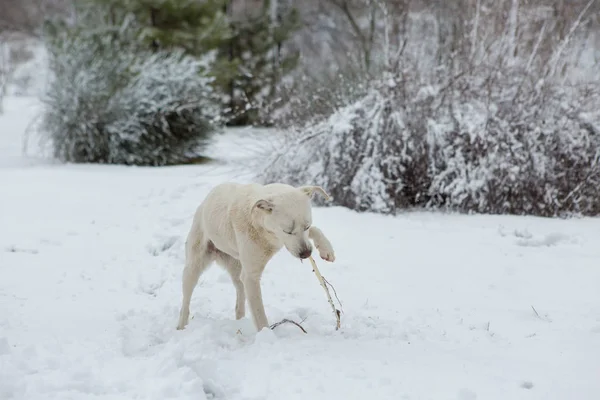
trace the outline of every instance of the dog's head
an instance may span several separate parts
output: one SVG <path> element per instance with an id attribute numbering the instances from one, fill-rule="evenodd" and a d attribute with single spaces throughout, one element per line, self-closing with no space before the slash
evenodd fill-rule
<path id="1" fill-rule="evenodd" d="M 309 240 L 308 233 L 312 220 L 311 200 L 315 192 L 322 194 L 326 198 L 330 197 L 321 186 L 304 186 L 296 188 L 292 188 L 259 200 L 254 204 L 253 209 L 261 213 L 264 228 L 268 230 L 278 238 L 292 255 L 301 259 L 308 258 L 312 252 L 312 246 Z"/>

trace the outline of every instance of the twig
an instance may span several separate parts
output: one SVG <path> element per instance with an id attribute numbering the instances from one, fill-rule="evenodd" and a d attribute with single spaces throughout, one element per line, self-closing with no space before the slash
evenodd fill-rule
<path id="1" fill-rule="evenodd" d="M 538 312 L 537 311 L 532 304 L 531 307 L 536 315 L 539 319 L 542 319 Z"/>
<path id="2" fill-rule="evenodd" d="M 309 259 L 313 267 L 313 271 L 316 275 L 321 285 L 324 289 L 328 298 L 329 303 L 334 312 L 336 316 L 336 331 L 340 328 L 341 323 L 340 318 L 341 313 L 335 306 L 328 289 L 324 279 L 321 274 L 312 256 L 310 256 Z"/>
<path id="3" fill-rule="evenodd" d="M 337 294 L 335 287 L 323 276 L 322 277 L 326 284 L 334 291 L 334 295 L 337 301 L 340 305 L 341 311 L 343 314 L 343 306 Z"/>
<path id="4" fill-rule="evenodd" d="M 297 326 L 298 327 L 306 334 L 307 332 L 300 324 L 292 320 L 287 319 L 283 319 L 282 321 L 275 323 L 270 326 L 271 331 L 272 330 L 278 326 L 283 324 L 286 323 L 290 323 Z M 305 319 L 304 319 L 300 322 L 302 323 Z"/>

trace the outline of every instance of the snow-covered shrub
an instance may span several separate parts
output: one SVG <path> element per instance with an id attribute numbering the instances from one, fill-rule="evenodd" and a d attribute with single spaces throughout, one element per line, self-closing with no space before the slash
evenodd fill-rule
<path id="1" fill-rule="evenodd" d="M 373 38 L 372 48 L 379 49 L 379 61 L 374 56 L 367 79 L 356 81 L 355 85 L 366 88 L 358 100 L 353 95 L 343 98 L 345 88 L 326 88 L 328 103 L 321 105 L 321 92 L 308 93 L 290 103 L 301 108 L 291 110 L 297 124 L 291 128 L 286 145 L 272 156 L 261 176 L 264 182 L 281 181 L 296 185 L 319 184 L 334 196 L 332 203 L 357 210 L 390 213 L 413 206 L 439 208 L 471 212 L 526 214 L 554 216 L 573 214 L 600 215 L 600 82 L 580 74 L 579 54 L 568 49 L 591 42 L 583 35 L 577 36 L 577 29 L 583 27 L 589 2 L 574 19 L 569 29 L 561 31 L 558 22 L 546 23 L 540 28 L 537 20 L 528 20 L 528 11 L 519 7 L 519 2 L 511 2 L 505 11 L 495 12 L 478 1 L 476 11 L 465 18 L 460 12 L 418 13 L 427 24 L 398 26 L 397 22 L 411 19 L 391 18 L 386 8 L 382 7 L 383 27 L 378 31 L 373 24 L 365 37 Z M 321 109 L 330 110 L 328 118 L 321 119 Z M 376 21 L 378 11 L 370 8 L 372 19 Z M 418 50 L 424 46 L 430 50 L 424 52 Z M 396 38 L 393 32 L 404 32 Z"/>
<path id="2" fill-rule="evenodd" d="M 197 157 L 207 143 L 215 121 L 219 114 L 219 109 L 211 97 L 212 93 L 209 77 L 200 75 L 198 71 L 206 65 L 200 61 L 177 52 L 153 53 L 138 58 L 129 66 L 129 71 L 132 75 L 127 85 L 115 96 L 110 99 L 109 109 L 113 110 L 114 120 L 106 126 L 106 132 L 112 139 L 109 150 L 110 156 L 109 162 L 129 164 L 145 164 L 160 165 L 187 162 Z"/>
<path id="3" fill-rule="evenodd" d="M 334 203 L 357 210 L 390 213 L 397 209 L 424 203 L 429 181 L 427 175 L 428 165 L 426 136 L 417 134 L 424 132 L 424 125 L 415 117 L 420 111 L 421 104 L 414 104 L 410 110 L 399 107 L 400 101 L 395 95 L 396 89 L 394 79 L 387 79 L 378 87 L 373 89 L 359 101 L 341 109 L 326 120 L 302 129 L 295 130 L 286 148 L 281 149 L 269 163 L 262 177 L 265 182 L 283 181 L 296 185 L 309 183 L 323 186 L 334 199 Z"/>
<path id="4" fill-rule="evenodd" d="M 417 79 L 406 80 L 397 75 L 384 74 L 363 98 L 335 112 L 327 120 L 293 129 L 286 145 L 271 158 L 261 177 L 265 182 L 282 181 L 295 185 L 310 184 L 322 185 L 333 197 L 332 203 L 361 211 L 388 213 L 415 206 L 441 208 L 469 212 L 524 214 L 555 216 L 573 213 L 589 215 L 600 215 L 600 93 L 598 84 L 569 86 L 552 81 L 529 87 L 524 83 L 530 81 L 523 71 L 512 69 L 512 79 L 493 80 L 499 72 L 480 69 L 455 78 L 452 86 L 419 84 Z"/>
<path id="5" fill-rule="evenodd" d="M 489 213 L 529 214 L 547 216 L 555 216 L 567 213 L 578 213 L 592 215 L 600 213 L 600 133 L 591 122 L 586 122 L 584 110 L 600 105 L 600 96 L 587 96 L 583 102 L 585 91 L 570 93 L 551 87 L 544 90 L 544 95 L 535 92 L 524 92 L 508 104 L 488 108 L 472 94 L 470 100 L 448 114 L 446 123 L 430 124 L 430 157 L 433 161 L 430 172 L 432 180 L 429 192 L 432 197 L 430 205 L 442 205 L 456 210 Z"/>
<path id="6" fill-rule="evenodd" d="M 465 76 L 460 98 L 431 103 L 432 98 L 444 98 L 430 87 L 423 87 L 408 100 L 396 95 L 400 89 L 388 78 L 361 100 L 340 110 L 325 121 L 295 130 L 287 145 L 273 156 L 262 176 L 264 182 L 283 181 L 294 185 L 313 184 L 322 185 L 333 197 L 332 203 L 360 211 L 388 213 L 415 206 L 442 208 L 467 212 L 525 214 L 556 216 L 572 213 L 600 215 L 600 113 L 592 113 L 600 103 L 600 95 L 591 93 L 583 88 L 574 88 L 569 92 L 553 87 L 545 88 L 542 93 L 524 91 L 509 103 L 489 104 L 495 94 L 488 93 L 478 99 L 481 87 L 466 87 L 477 79 Z"/>
<path id="7" fill-rule="evenodd" d="M 112 27 L 94 26 L 87 30 L 81 27 L 77 30 L 56 29 L 47 42 L 49 53 L 50 81 L 44 96 L 45 109 L 41 125 L 46 138 L 50 140 L 55 157 L 66 162 L 83 162 L 146 165 L 163 165 L 190 162 L 199 156 L 212 131 L 219 112 L 216 98 L 213 94 L 207 70 L 213 56 L 197 59 L 176 51 L 158 52 L 137 48 L 123 37 L 128 34 L 127 27 Z"/>

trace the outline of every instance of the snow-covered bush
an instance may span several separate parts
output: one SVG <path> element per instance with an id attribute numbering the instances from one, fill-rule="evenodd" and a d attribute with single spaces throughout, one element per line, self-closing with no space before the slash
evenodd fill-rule
<path id="1" fill-rule="evenodd" d="M 159 165 L 186 162 L 195 158 L 206 144 L 213 129 L 213 124 L 219 114 L 219 109 L 211 97 L 212 93 L 209 77 L 200 75 L 198 71 L 206 65 L 193 58 L 185 56 L 178 52 L 146 54 L 131 64 L 128 72 L 134 74 L 128 83 L 109 103 L 109 108 L 114 111 L 115 118 L 106 127 L 106 131 L 113 140 L 110 147 L 111 162 L 130 164 L 146 164 Z"/>
<path id="2" fill-rule="evenodd" d="M 427 191 L 427 144 L 424 136 L 415 135 L 407 117 L 407 110 L 397 107 L 398 99 L 393 95 L 394 89 L 384 85 L 379 88 L 371 90 L 364 98 L 349 106 L 343 108 L 326 120 L 302 129 L 295 130 L 287 143 L 269 162 L 262 177 L 266 182 L 283 181 L 298 185 L 308 182 L 325 187 L 337 204 L 361 211 L 371 211 L 390 213 L 401 207 L 408 207 L 424 200 L 420 197 Z"/>
<path id="3" fill-rule="evenodd" d="M 63 161 L 144 165 L 163 165 L 189 162 L 199 157 L 214 127 L 219 112 L 218 105 L 210 84 L 211 80 L 207 72 L 212 59 L 209 55 L 200 60 L 176 51 L 155 52 L 137 47 L 123 37 L 131 33 L 128 26 L 120 27 L 103 26 L 96 23 L 94 27 L 73 29 L 56 28 L 46 41 L 49 53 L 50 81 L 44 96 L 45 109 L 41 124 L 45 138 L 49 139 L 55 157 Z"/>
<path id="4" fill-rule="evenodd" d="M 395 29 L 393 23 L 412 19 L 390 18 L 389 8 L 382 7 L 383 26 L 380 33 L 370 25 L 373 48 L 379 48 L 379 60 L 373 57 L 367 80 L 354 82 L 366 89 L 358 100 L 352 95 L 342 107 L 336 94 L 346 92 L 346 88 L 333 88 L 323 109 L 332 109 L 328 118 L 315 117 L 313 97 L 324 98 L 319 92 L 308 93 L 291 104 L 305 109 L 291 111 L 301 117 L 290 131 L 286 145 L 272 156 L 261 176 L 264 182 L 281 181 L 296 185 L 321 184 L 333 197 L 333 204 L 361 211 L 392 213 L 410 207 L 442 208 L 467 212 L 526 214 L 549 216 L 572 214 L 599 215 L 600 209 L 600 81 L 581 73 L 580 53 L 569 50 L 591 42 L 585 35 L 577 36 L 577 29 L 585 25 L 584 17 L 589 7 L 584 6 L 568 30 L 560 30 L 558 22 L 546 23 L 540 30 L 537 20 L 527 21 L 529 11 L 521 11 L 518 1 L 508 4 L 507 12 L 493 13 L 479 2 L 471 20 L 464 20 L 458 13 L 418 14 L 416 25 L 407 22 L 402 29 Z M 435 35 L 421 35 L 432 26 Z M 377 9 L 371 9 L 372 20 L 377 20 Z M 423 45 L 433 51 L 418 51 Z M 395 38 L 392 32 L 404 32 Z"/>
<path id="5" fill-rule="evenodd" d="M 283 181 L 294 185 L 315 184 L 323 186 L 333 197 L 332 203 L 360 211 L 391 213 L 411 207 L 442 208 L 466 212 L 528 214 L 546 216 L 573 214 L 600 215 L 600 112 L 600 88 L 598 83 L 567 85 L 551 78 L 545 83 L 531 78 L 523 70 L 507 67 L 506 71 L 476 69 L 452 78 L 452 85 L 441 80 L 428 85 L 409 72 L 382 75 L 363 98 L 333 113 L 327 120 L 292 128 L 285 147 L 273 155 L 262 175 L 264 182 Z"/>
<path id="6" fill-rule="evenodd" d="M 555 216 L 571 213 L 600 215 L 600 113 L 592 114 L 600 103 L 600 95 L 581 87 L 574 88 L 569 92 L 552 87 L 533 91 L 523 91 L 510 103 L 490 103 L 494 98 L 493 92 L 479 98 L 477 93 L 484 93 L 481 87 L 471 86 L 474 76 L 465 76 L 460 95 L 455 99 L 449 99 L 429 87 L 422 87 L 409 99 L 396 95 L 401 89 L 388 78 L 361 100 L 340 110 L 325 121 L 295 131 L 285 147 L 272 157 L 262 176 L 264 182 L 283 181 L 294 185 L 311 184 L 321 185 L 332 195 L 334 204 L 357 210 L 390 213 L 413 206 L 444 208 L 468 212 L 525 214 Z"/>
<path id="7" fill-rule="evenodd" d="M 600 104 L 600 96 L 587 94 L 581 88 L 572 92 L 551 87 L 539 90 L 544 94 L 525 91 L 511 102 L 500 106 L 488 107 L 471 93 L 471 100 L 445 115 L 446 123 L 438 123 L 430 125 L 430 159 L 434 160 L 430 170 L 432 182 L 429 191 L 432 197 L 430 205 L 443 205 L 457 210 L 491 213 L 529 214 L 551 216 L 573 213 L 593 215 L 600 213 L 600 131 L 596 128 L 600 115 L 595 116 L 596 122 L 589 122 L 586 110 L 592 110 Z"/>

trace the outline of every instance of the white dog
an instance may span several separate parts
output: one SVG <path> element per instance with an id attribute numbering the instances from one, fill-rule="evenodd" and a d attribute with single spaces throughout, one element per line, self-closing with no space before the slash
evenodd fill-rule
<path id="1" fill-rule="evenodd" d="M 238 320 L 245 316 L 245 300 L 248 300 L 255 327 L 259 331 L 269 325 L 264 309 L 260 284 L 261 275 L 268 261 L 284 246 L 294 256 L 300 259 L 307 259 L 312 254 L 311 238 L 323 259 L 330 262 L 335 260 L 334 251 L 329 241 L 319 229 L 312 225 L 311 199 L 314 192 L 319 192 L 327 198 L 327 193 L 320 186 L 305 186 L 297 188 L 283 184 L 272 184 L 266 185 L 252 184 L 224 183 L 212 189 L 196 211 L 186 243 L 186 264 L 183 272 L 182 285 L 183 298 L 177 329 L 183 329 L 188 323 L 192 293 L 202 273 L 214 260 L 229 272 L 236 291 L 235 315 Z"/>

